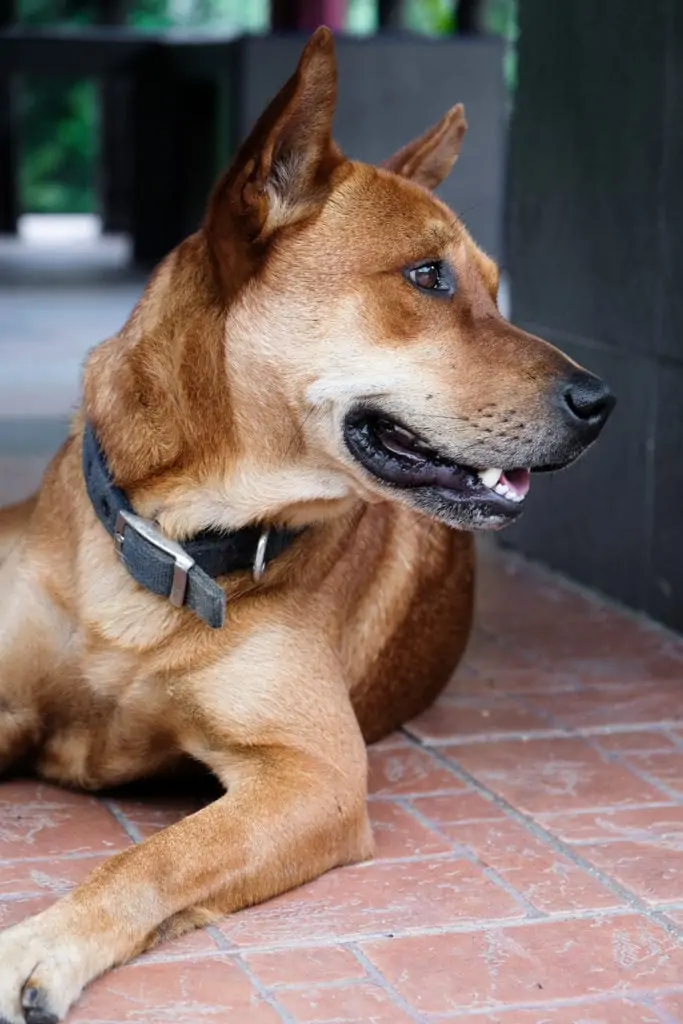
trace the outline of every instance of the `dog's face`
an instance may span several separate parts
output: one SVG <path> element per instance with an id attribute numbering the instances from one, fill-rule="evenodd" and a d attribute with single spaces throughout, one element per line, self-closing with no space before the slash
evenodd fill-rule
<path id="1" fill-rule="evenodd" d="M 226 282 L 239 261 L 225 241 L 227 195 L 255 222 L 252 232 L 265 253 L 228 314 L 227 336 L 251 337 L 239 373 L 252 375 L 257 392 L 266 380 L 297 421 L 306 447 L 323 471 L 341 476 L 364 497 L 398 500 L 456 527 L 498 528 L 518 516 L 528 489 L 530 472 L 562 468 L 582 453 L 599 434 L 615 402 L 605 386 L 551 346 L 510 325 L 497 310 L 498 270 L 477 247 L 455 215 L 429 191 L 448 173 L 457 156 L 466 125 L 461 107 L 453 108 L 440 124 L 379 168 L 344 160 L 328 139 L 334 99 L 334 65 L 329 38 L 318 34 L 304 53 L 297 75 L 263 118 L 228 178 L 219 186 L 207 224 L 219 261 L 227 265 Z"/>
<path id="2" fill-rule="evenodd" d="M 500 528 L 520 514 L 529 485 L 530 471 L 563 468 L 582 453 L 599 434 L 615 402 L 604 385 L 548 344 L 511 326 L 497 310 L 498 270 L 477 247 L 458 218 L 431 193 L 455 163 L 466 128 L 463 107 L 455 106 L 438 124 L 378 168 L 345 159 L 330 138 L 337 86 L 331 35 L 320 29 L 305 48 L 297 71 L 263 115 L 212 196 L 203 228 L 163 263 L 121 337 L 94 350 L 86 375 L 86 405 L 120 485 L 146 488 L 143 507 L 177 537 L 209 527 L 233 528 L 251 521 L 305 522 L 331 514 L 359 496 L 368 501 L 395 500 L 458 528 Z"/>

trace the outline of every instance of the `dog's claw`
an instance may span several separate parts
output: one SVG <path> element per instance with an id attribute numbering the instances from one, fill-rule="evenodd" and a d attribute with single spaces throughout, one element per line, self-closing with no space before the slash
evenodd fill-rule
<path id="1" fill-rule="evenodd" d="M 22 1006 L 24 1013 L 26 1024 L 58 1024 L 59 1017 L 46 1008 L 47 998 L 47 994 L 43 989 L 29 984 L 24 990 L 22 994 Z"/>
<path id="2" fill-rule="evenodd" d="M 59 1017 L 46 1008 L 47 998 L 46 992 L 41 988 L 30 985 L 24 989 L 22 996 L 22 1006 L 24 1013 L 26 1024 L 58 1024 Z"/>

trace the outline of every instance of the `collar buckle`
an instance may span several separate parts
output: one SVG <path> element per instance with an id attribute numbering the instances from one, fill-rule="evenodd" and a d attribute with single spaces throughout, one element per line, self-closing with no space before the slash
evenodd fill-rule
<path id="1" fill-rule="evenodd" d="M 259 582 L 264 575 L 267 567 L 266 558 L 267 547 L 271 532 L 270 528 L 266 527 L 262 532 L 257 543 L 252 569 L 252 578 L 254 582 Z"/>
<path id="2" fill-rule="evenodd" d="M 116 549 L 121 560 L 125 565 L 125 542 L 127 531 L 130 530 L 174 560 L 174 565 L 172 585 L 168 600 L 175 607 L 183 607 L 186 598 L 189 574 L 196 562 L 181 545 L 164 535 L 155 523 L 126 510 L 120 510 L 117 515 L 114 531 L 114 538 Z"/>

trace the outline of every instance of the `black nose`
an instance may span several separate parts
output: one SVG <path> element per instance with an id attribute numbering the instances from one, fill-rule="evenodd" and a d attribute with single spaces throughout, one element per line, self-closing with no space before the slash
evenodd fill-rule
<path id="1" fill-rule="evenodd" d="M 562 393 L 562 399 L 569 414 L 574 421 L 579 421 L 597 432 L 604 426 L 616 403 L 616 399 L 608 387 L 600 378 L 588 373 L 578 372 L 567 382 Z"/>

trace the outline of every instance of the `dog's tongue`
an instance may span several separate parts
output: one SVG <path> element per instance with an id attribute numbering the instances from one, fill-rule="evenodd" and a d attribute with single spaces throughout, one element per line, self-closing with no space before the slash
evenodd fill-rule
<path id="1" fill-rule="evenodd" d="M 511 490 L 520 498 L 524 498 L 527 494 L 530 487 L 530 470 L 523 468 L 519 468 L 506 471 L 502 474 L 501 479 L 507 486 Z"/>
<path id="2" fill-rule="evenodd" d="M 483 484 L 488 488 L 505 497 L 518 502 L 524 499 L 530 488 L 530 470 L 523 468 L 512 469 L 505 471 L 495 468 L 491 468 L 484 470 L 479 470 L 477 475 Z"/>

